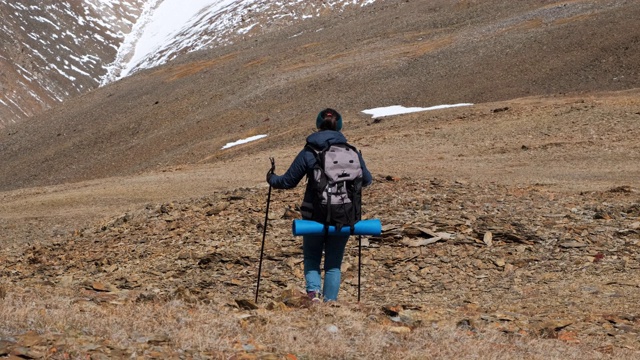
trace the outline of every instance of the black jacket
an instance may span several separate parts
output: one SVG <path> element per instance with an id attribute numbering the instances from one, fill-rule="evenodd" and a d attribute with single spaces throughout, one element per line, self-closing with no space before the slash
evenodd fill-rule
<path id="1" fill-rule="evenodd" d="M 273 188 L 280 189 L 290 189 L 296 187 L 303 177 L 308 176 L 313 177 L 313 169 L 316 163 L 316 158 L 314 151 L 305 146 L 299 153 L 294 160 L 287 171 L 282 176 L 274 175 L 270 177 L 270 184 Z M 348 142 L 341 132 L 330 130 L 324 130 L 312 134 L 305 139 L 309 145 L 316 149 L 323 149 L 333 144 Z M 372 182 L 372 177 L 361 155 L 359 153 L 360 162 L 363 174 L 363 186 L 369 186 Z M 307 187 L 304 196 L 303 203 L 312 203 L 314 194 L 313 190 L 307 182 Z"/>

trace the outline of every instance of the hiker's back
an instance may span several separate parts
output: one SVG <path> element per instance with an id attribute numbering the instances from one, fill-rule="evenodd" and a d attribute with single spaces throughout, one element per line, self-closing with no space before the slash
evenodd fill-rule
<path id="1" fill-rule="evenodd" d="M 267 183 L 277 189 L 292 189 L 306 176 L 308 181 L 301 207 L 301 212 L 304 219 L 311 220 L 340 227 L 354 225 L 361 217 L 361 187 L 370 185 L 373 179 L 360 153 L 353 147 L 349 145 L 341 132 L 342 126 L 342 117 L 337 111 L 328 108 L 321 111 L 316 118 L 316 127 L 318 131 L 308 136 L 306 145 L 298 154 L 283 176 L 275 175 L 273 167 L 267 174 Z M 307 294 L 312 301 L 318 300 L 318 294 L 324 295 L 324 301 L 336 301 L 341 277 L 341 265 L 349 234 L 325 234 L 303 234 L 304 273 Z M 321 261 L 324 256 L 325 286 L 321 286 Z"/>
<path id="2" fill-rule="evenodd" d="M 353 226 L 361 217 L 361 195 L 363 180 L 363 171 L 358 150 L 352 145 L 345 143 L 336 143 L 319 150 L 308 145 L 316 156 L 316 162 L 312 174 L 309 178 L 310 186 L 314 192 L 312 211 L 310 218 L 326 225 L 332 225 L 338 228 L 345 226 Z"/>

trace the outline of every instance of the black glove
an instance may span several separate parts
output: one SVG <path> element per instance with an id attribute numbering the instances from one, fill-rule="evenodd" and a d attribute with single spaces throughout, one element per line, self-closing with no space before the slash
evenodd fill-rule
<path id="1" fill-rule="evenodd" d="M 275 169 L 275 162 L 274 158 L 270 158 L 271 163 L 271 167 L 269 171 L 267 172 L 266 176 L 266 180 L 270 185 L 270 180 L 273 175 L 274 175 Z"/>

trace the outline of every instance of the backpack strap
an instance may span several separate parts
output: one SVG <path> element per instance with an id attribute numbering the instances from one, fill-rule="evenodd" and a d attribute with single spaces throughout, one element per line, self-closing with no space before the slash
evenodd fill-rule
<path id="1" fill-rule="evenodd" d="M 323 150 L 327 148 L 329 147 L 327 146 L 326 146 L 322 148 L 318 148 L 318 147 L 314 145 L 309 142 L 306 142 L 305 147 L 306 148 L 310 150 L 316 154 L 320 153 Z"/>
<path id="2" fill-rule="evenodd" d="M 324 150 L 328 149 L 328 146 L 324 148 L 318 148 L 310 143 L 308 142 L 307 142 L 304 147 L 306 149 L 310 151 L 314 156 L 318 165 L 319 164 L 321 163 L 320 155 Z"/>
<path id="3" fill-rule="evenodd" d="M 322 147 L 318 147 L 315 145 L 308 142 L 306 142 L 305 147 L 306 148 L 307 148 L 316 154 L 318 154 L 323 151 L 326 150 L 333 145 L 345 145 L 357 151 L 355 147 L 346 142 L 340 142 L 330 143 L 327 141 Z"/>

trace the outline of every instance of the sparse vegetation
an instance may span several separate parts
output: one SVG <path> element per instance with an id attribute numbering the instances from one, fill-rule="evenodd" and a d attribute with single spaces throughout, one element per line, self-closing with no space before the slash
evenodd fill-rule
<path id="1" fill-rule="evenodd" d="M 242 358 L 315 359 L 351 359 L 374 358 L 397 359 L 465 358 L 492 359 L 604 359 L 613 356 L 618 359 L 634 359 L 637 353 L 629 350 L 607 347 L 605 339 L 595 338 L 582 342 L 509 335 L 496 330 L 471 331 L 455 326 L 421 326 L 409 332 L 398 331 L 382 322 L 379 309 L 375 306 L 342 304 L 338 307 L 318 305 L 311 308 L 274 310 L 241 311 L 232 306 L 216 307 L 203 304 L 189 304 L 179 300 L 164 302 L 113 304 L 84 301 L 71 291 L 50 295 L 51 289 L 42 288 L 20 289 L 11 288 L 0 310 L 1 332 L 19 334 L 15 338 L 31 348 L 31 358 L 82 358 L 90 354 L 104 354 L 109 357 L 127 358 L 135 354 L 144 358 L 204 358 L 225 359 L 243 354 Z"/>

